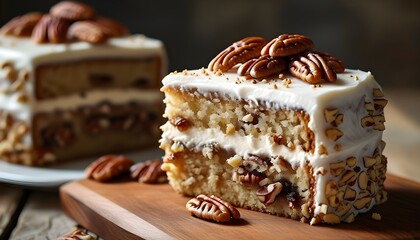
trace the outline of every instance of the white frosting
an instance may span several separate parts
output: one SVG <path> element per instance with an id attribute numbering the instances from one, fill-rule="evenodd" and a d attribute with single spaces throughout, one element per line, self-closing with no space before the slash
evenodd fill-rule
<path id="1" fill-rule="evenodd" d="M 33 115 L 39 112 L 51 112 L 55 110 L 71 110 L 76 109 L 81 106 L 91 106 L 101 102 L 106 101 L 112 104 L 124 104 L 132 101 L 135 102 L 139 102 L 147 104 L 157 103 L 163 99 L 163 94 L 154 90 L 146 90 L 140 91 L 132 89 L 131 90 L 125 89 L 114 89 L 110 90 L 92 90 L 82 95 L 76 94 L 49 100 L 36 102 L 31 100 L 27 103 L 20 103 L 16 101 L 16 95 L 8 95 L 0 94 L 0 101 L 2 104 L 1 110 L 2 109 L 10 113 L 17 119 L 26 121 L 30 120 Z"/>
<path id="2" fill-rule="evenodd" d="M 17 68 L 21 69 L 25 67 L 36 66 L 43 63 L 58 62 L 88 58 L 119 57 L 130 58 L 159 55 L 165 57 L 165 51 L 162 42 L 159 40 L 148 38 L 143 35 L 134 35 L 126 37 L 112 38 L 102 44 L 93 44 L 80 41 L 60 44 L 54 43 L 37 44 L 29 38 L 19 38 L 8 36 L 4 36 L 0 35 L 0 60 L 12 60 Z"/>
<path id="3" fill-rule="evenodd" d="M 382 139 L 383 132 L 361 127 L 360 119 L 368 114 L 364 106 L 365 102 L 373 102 L 372 95 L 373 88 L 380 88 L 370 72 L 346 69 L 344 73 L 337 75 L 337 81 L 333 83 L 323 83 L 317 87 L 288 75 L 287 78 L 291 79 L 291 84 L 286 88 L 279 79 L 269 79 L 262 81 L 253 82 L 237 75 L 235 68 L 221 75 L 216 74 L 206 69 L 186 71 L 179 73 L 171 73 L 163 79 L 164 88 L 174 88 L 183 91 L 193 90 L 206 97 L 217 95 L 224 98 L 245 100 L 255 105 L 262 104 L 274 109 L 284 108 L 289 109 L 302 109 L 311 117 L 308 126 L 314 133 L 317 148 L 313 154 L 306 152 L 299 146 L 293 151 L 282 145 L 273 144 L 268 135 L 262 135 L 257 138 L 250 136 L 245 136 L 237 132 L 229 136 L 219 130 L 211 129 L 202 129 L 198 130 L 193 128 L 180 133 L 175 127 L 168 123 L 162 126 L 163 133 L 162 141 L 172 140 L 179 141 L 191 146 L 211 142 L 219 143 L 224 148 L 233 150 L 235 154 L 243 156 L 249 154 L 253 154 L 265 156 L 274 156 L 281 155 L 295 167 L 302 166 L 308 162 L 313 166 L 314 173 L 322 167 L 329 169 L 329 163 L 344 160 L 348 157 L 353 156 L 357 158 L 358 164 L 363 165 L 363 157 L 372 155 Z M 345 134 L 335 142 L 325 135 L 325 129 L 333 127 L 325 119 L 323 111 L 327 109 L 337 108 L 344 117 L 343 123 L 337 127 Z M 320 208 L 318 204 L 327 202 L 324 192 L 326 182 L 333 177 L 329 173 L 324 176 L 316 174 L 315 214 L 319 214 Z M 320 144 L 325 146 L 328 151 L 328 155 L 318 153 Z M 373 200 L 370 206 L 360 211 L 367 211 L 373 206 L 375 201 Z M 335 151 L 336 144 L 341 144 L 341 150 Z"/>

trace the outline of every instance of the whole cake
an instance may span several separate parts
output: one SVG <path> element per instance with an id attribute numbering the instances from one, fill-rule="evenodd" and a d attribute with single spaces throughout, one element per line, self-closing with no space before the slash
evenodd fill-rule
<path id="1" fill-rule="evenodd" d="M 162 123 L 160 116 L 163 112 L 163 94 L 158 90 L 161 86 L 161 79 L 166 70 L 166 56 L 162 41 L 148 38 L 143 35 L 130 35 L 125 27 L 110 19 L 98 16 L 92 7 L 79 2 L 63 1 L 53 6 L 48 14 L 30 13 L 15 18 L 0 28 L 0 160 L 29 165 L 37 165 L 64 160 L 130 150 L 136 150 L 142 147 L 152 146 L 160 137 L 159 127 Z"/>
<path id="2" fill-rule="evenodd" d="M 283 34 L 268 43 L 261 37 L 245 38 L 233 44 L 214 58 L 207 68 L 171 73 L 163 79 L 166 109 L 164 116 L 169 119 L 162 127 L 161 148 L 165 150 L 164 163 L 161 168 L 166 171 L 171 185 L 177 192 L 187 195 L 214 194 L 237 206 L 308 222 L 312 224 L 327 223 L 352 222 L 357 214 L 367 211 L 377 204 L 383 203 L 388 198 L 384 186 L 387 159 L 382 154 L 385 144 L 382 140 L 385 119 L 383 110 L 387 102 L 378 84 L 370 72 L 346 69 L 341 61 L 325 53 L 313 51 L 313 43 L 309 38 L 301 35 Z"/>

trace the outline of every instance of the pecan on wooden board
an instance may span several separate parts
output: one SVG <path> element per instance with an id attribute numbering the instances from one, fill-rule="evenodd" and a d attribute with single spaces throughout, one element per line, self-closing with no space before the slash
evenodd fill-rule
<path id="1" fill-rule="evenodd" d="M 149 160 L 144 162 L 143 162 L 133 166 L 133 167 L 130 174 L 131 178 L 138 181 L 138 182 L 145 183 L 163 183 L 167 182 L 167 179 L 166 172 L 161 169 L 161 166 L 163 162 L 162 160 Z"/>
<path id="2" fill-rule="evenodd" d="M 219 222 L 226 222 L 232 219 L 240 219 L 240 213 L 234 206 L 218 197 L 213 195 L 209 197 L 205 195 L 201 194 L 194 198 L 190 199 L 186 204 L 186 208 L 190 213 L 190 214 L 202 219 L 214 221 Z"/>

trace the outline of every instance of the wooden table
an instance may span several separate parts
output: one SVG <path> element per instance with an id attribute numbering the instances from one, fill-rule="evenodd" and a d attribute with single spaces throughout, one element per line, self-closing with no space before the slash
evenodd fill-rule
<path id="1" fill-rule="evenodd" d="M 27 189 L 19 186 L 0 184 L 0 239 L 22 239 L 54 239 L 58 236 L 70 230 L 77 223 L 63 213 L 60 207 L 59 199 L 57 190 L 51 190 Z M 399 176 L 407 176 L 420 182 L 420 163 L 419 159 L 420 153 L 420 92 L 417 90 L 408 90 L 390 91 L 384 90 L 390 101 L 390 105 L 386 109 L 386 125 L 387 129 L 384 136 L 388 144 L 387 148 L 385 152 L 389 159 L 389 172 Z M 398 192 L 392 192 L 390 197 L 398 198 Z M 403 135 L 405 138 L 395 138 L 395 135 Z M 420 193 L 417 191 L 411 194 L 418 196 Z M 420 222 L 417 218 L 409 220 Z M 416 165 L 408 164 L 410 161 Z M 386 219 L 386 213 L 382 216 Z"/>

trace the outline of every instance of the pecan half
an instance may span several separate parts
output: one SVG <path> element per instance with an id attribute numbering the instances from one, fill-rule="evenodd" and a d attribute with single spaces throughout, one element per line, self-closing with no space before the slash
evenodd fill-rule
<path id="1" fill-rule="evenodd" d="M 215 221 L 218 222 L 226 222 L 233 218 L 234 219 L 240 219 L 240 213 L 234 206 L 218 197 L 213 195 L 209 197 L 205 195 L 201 194 L 194 198 L 189 200 L 186 205 L 186 209 L 190 212 L 190 214 L 202 219 Z"/>
<path id="2" fill-rule="evenodd" d="M 219 70 L 222 72 L 226 72 L 227 71 L 237 64 L 246 62 L 251 59 L 259 57 L 261 50 L 266 43 L 266 41 L 261 37 L 248 37 L 234 43 L 230 46 L 217 55 L 209 64 L 208 69 L 215 72 Z"/>
<path id="3" fill-rule="evenodd" d="M 31 12 L 33 13 L 28 13 L 24 15 L 13 18 L 0 29 L 0 33 L 6 35 L 11 35 L 20 37 L 21 36 L 31 36 L 33 30 L 35 26 L 42 17 L 42 13 L 36 12 Z"/>
<path id="4" fill-rule="evenodd" d="M 94 9 L 88 5 L 80 2 L 74 1 L 62 1 L 58 3 L 51 7 L 50 12 L 51 15 L 67 19 L 72 21 L 87 20 L 92 19 L 95 17 L 96 13 Z"/>
<path id="5" fill-rule="evenodd" d="M 44 43 L 48 42 L 57 43 L 65 42 L 66 40 L 67 31 L 69 26 L 69 22 L 65 19 L 49 15 L 44 15 L 35 27 L 32 33 L 32 39 L 37 43 Z"/>
<path id="6" fill-rule="evenodd" d="M 96 23 L 102 26 L 102 29 L 105 34 L 109 37 L 117 37 L 126 35 L 130 32 L 128 30 L 125 26 L 118 22 L 108 18 L 100 17 L 96 19 Z"/>
<path id="7" fill-rule="evenodd" d="M 124 173 L 129 172 L 130 168 L 134 163 L 133 161 L 123 156 L 105 155 L 90 164 L 85 170 L 85 176 L 88 178 L 103 182 L 110 180 Z"/>
<path id="8" fill-rule="evenodd" d="M 317 64 L 305 56 L 300 56 L 291 60 L 289 64 L 289 70 L 292 75 L 300 79 L 310 83 L 312 84 L 316 84 L 321 82 L 322 75 L 322 71 L 321 70 L 317 65 Z"/>
<path id="9" fill-rule="evenodd" d="M 72 38 L 74 38 L 78 40 L 87 42 L 92 43 L 100 43 L 105 41 L 109 38 L 103 29 L 102 25 L 98 24 L 97 22 L 91 21 L 80 21 L 73 23 L 70 27 L 67 34 Z"/>
<path id="10" fill-rule="evenodd" d="M 58 237 L 57 240 L 94 240 L 95 238 L 91 235 L 85 232 L 86 230 L 82 228 L 76 227 L 74 227 L 70 232 Z"/>
<path id="11" fill-rule="evenodd" d="M 238 74 L 242 76 L 246 75 L 250 75 L 255 78 L 263 78 L 274 74 L 278 74 L 285 70 L 287 67 L 286 60 L 282 58 L 274 58 L 268 55 L 263 55 L 265 56 L 262 56 L 257 59 L 252 59 L 241 65 L 238 69 Z"/>
<path id="12" fill-rule="evenodd" d="M 273 57 L 283 57 L 292 56 L 312 49 L 314 45 L 311 39 L 303 35 L 295 34 L 283 34 L 269 42 L 261 51 L 261 55 L 269 55 Z"/>
<path id="13" fill-rule="evenodd" d="M 162 183 L 167 182 L 167 179 L 166 172 L 161 169 L 162 161 L 163 160 L 148 160 L 148 161 L 135 165 L 130 174 L 131 178 L 140 182 L 145 183 Z"/>
<path id="14" fill-rule="evenodd" d="M 337 58 L 334 57 L 324 52 L 317 51 L 313 52 L 321 56 L 327 63 L 330 68 L 332 68 L 335 73 L 343 73 L 345 70 L 345 66 L 343 62 Z"/>
<path id="15" fill-rule="evenodd" d="M 308 53 L 307 56 L 310 60 L 314 62 L 321 70 L 322 76 L 326 81 L 330 82 L 334 82 L 338 79 L 337 78 L 335 71 L 330 67 L 325 59 L 320 55 L 316 53 Z"/>
<path id="16" fill-rule="evenodd" d="M 261 202 L 266 206 L 267 206 L 273 203 L 278 195 L 279 195 L 283 187 L 282 183 L 278 182 L 276 182 L 262 187 L 256 191 L 256 195 Z"/>

